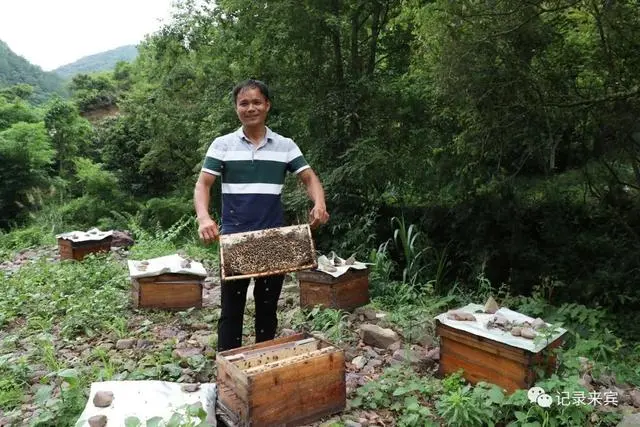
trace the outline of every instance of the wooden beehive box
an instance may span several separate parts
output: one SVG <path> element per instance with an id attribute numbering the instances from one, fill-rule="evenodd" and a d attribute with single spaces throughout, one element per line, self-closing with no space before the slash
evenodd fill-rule
<path id="1" fill-rule="evenodd" d="M 317 267 L 313 240 L 309 224 L 305 224 L 240 233 L 224 234 L 220 236 L 220 260 L 221 280 L 227 281 L 288 273 Z"/>
<path id="2" fill-rule="evenodd" d="M 75 231 L 62 234 L 56 236 L 58 244 L 59 253 L 62 260 L 66 260 L 71 259 L 79 261 L 83 260 L 85 256 L 91 253 L 109 252 L 110 250 L 113 237 L 111 232 L 101 232 L 97 229 L 92 229 L 86 232 Z"/>
<path id="3" fill-rule="evenodd" d="M 301 271 L 296 273 L 299 280 L 300 304 L 302 308 L 309 308 L 319 305 L 326 308 L 340 309 L 349 311 L 369 303 L 369 268 L 362 270 L 350 270 L 338 277 L 334 277 L 321 271 Z"/>
<path id="4" fill-rule="evenodd" d="M 549 374 L 555 369 L 556 361 L 554 349 L 562 345 L 563 339 L 562 333 L 558 336 L 554 336 L 552 340 L 539 351 L 532 351 L 453 327 L 436 320 L 436 333 L 440 338 L 440 357 L 439 374 L 443 376 L 463 370 L 463 378 L 474 384 L 481 381 L 495 384 L 511 393 L 519 389 L 527 389 L 533 386 L 538 379 L 541 372 Z"/>
<path id="5" fill-rule="evenodd" d="M 202 296 L 204 279 L 184 274 L 162 274 L 157 276 L 136 279 L 132 279 L 132 307 L 137 308 L 183 309 L 202 307 Z"/>
<path id="6" fill-rule="evenodd" d="M 324 341 L 307 334 L 301 333 L 218 353 L 216 357 L 218 394 L 217 409 L 221 416 L 229 426 L 298 426 L 341 411 L 346 407 L 345 363 L 343 351 Z"/>
<path id="7" fill-rule="evenodd" d="M 174 255 L 166 257 L 162 257 L 146 261 L 128 261 L 130 273 L 132 306 L 138 308 L 178 309 L 201 308 L 204 281 L 206 273 L 202 264 L 193 262 L 185 263 L 181 257 Z M 140 271 L 140 264 L 148 266 Z"/>

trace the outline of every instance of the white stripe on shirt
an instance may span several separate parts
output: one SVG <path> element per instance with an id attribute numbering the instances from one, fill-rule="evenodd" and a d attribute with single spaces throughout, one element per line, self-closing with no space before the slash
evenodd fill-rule
<path id="1" fill-rule="evenodd" d="M 288 151 L 287 154 L 286 163 L 290 162 L 300 156 L 302 156 L 302 153 L 300 149 L 296 146 L 294 146 L 294 148 Z"/>
<path id="2" fill-rule="evenodd" d="M 210 169 L 204 168 L 200 169 L 204 172 L 218 176 L 222 175 L 221 174 L 220 172 L 217 172 Z"/>
<path id="3" fill-rule="evenodd" d="M 305 165 L 301 167 L 294 172 L 294 174 L 298 174 L 304 170 L 310 168 L 309 164 Z"/>
<path id="4" fill-rule="evenodd" d="M 252 151 L 247 149 L 248 150 L 234 151 L 228 151 L 225 153 L 224 160 L 227 161 L 246 161 L 255 160 L 276 161 L 286 163 L 288 160 L 288 152 L 271 151 L 263 149 L 257 150 L 252 159 Z"/>
<path id="5" fill-rule="evenodd" d="M 283 185 L 277 184 L 254 183 L 232 184 L 226 183 L 222 183 L 222 194 L 267 194 L 280 195 L 282 191 Z"/>

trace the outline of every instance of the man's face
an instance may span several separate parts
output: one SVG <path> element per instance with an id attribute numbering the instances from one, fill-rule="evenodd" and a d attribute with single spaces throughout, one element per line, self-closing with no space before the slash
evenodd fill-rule
<path id="1" fill-rule="evenodd" d="M 265 124 L 270 105 L 269 101 L 263 95 L 258 88 L 246 88 L 238 93 L 236 101 L 236 112 L 241 123 L 245 126 L 257 126 Z"/>

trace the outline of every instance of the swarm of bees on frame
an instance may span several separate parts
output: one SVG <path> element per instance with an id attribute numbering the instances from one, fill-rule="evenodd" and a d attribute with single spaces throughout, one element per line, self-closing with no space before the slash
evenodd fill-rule
<path id="1" fill-rule="evenodd" d="M 224 268 L 226 276 L 232 276 L 270 272 L 277 272 L 288 269 L 309 265 L 314 261 L 311 243 L 308 235 L 294 232 L 284 233 L 274 230 L 259 236 L 250 236 L 239 242 L 227 244 L 223 247 L 224 255 Z"/>

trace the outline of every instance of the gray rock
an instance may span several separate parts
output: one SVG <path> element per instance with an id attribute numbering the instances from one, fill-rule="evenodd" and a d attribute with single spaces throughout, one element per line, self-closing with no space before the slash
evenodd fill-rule
<path id="1" fill-rule="evenodd" d="M 640 408 L 640 390 L 638 389 L 634 389 L 629 392 L 630 402 L 631 404 L 637 408 Z"/>
<path id="2" fill-rule="evenodd" d="M 174 358 L 181 359 L 187 359 L 194 356 L 201 355 L 203 350 L 202 348 L 190 347 L 186 348 L 178 348 L 174 350 L 172 354 Z"/>
<path id="3" fill-rule="evenodd" d="M 607 387 L 611 387 L 616 384 L 616 379 L 614 375 L 609 375 L 603 374 L 598 378 L 598 382 L 602 384 Z"/>
<path id="4" fill-rule="evenodd" d="M 189 336 L 189 333 L 185 331 L 180 330 L 175 336 L 175 337 L 178 342 L 182 342 L 186 340 Z"/>
<path id="5" fill-rule="evenodd" d="M 345 420 L 343 423 L 345 427 L 362 427 L 362 424 L 359 423 L 351 420 Z"/>
<path id="6" fill-rule="evenodd" d="M 344 352 L 345 358 L 346 361 L 351 362 L 352 362 L 353 359 L 358 356 L 354 349 L 347 348 Z"/>
<path id="7" fill-rule="evenodd" d="M 194 392 L 200 389 L 200 384 L 185 384 L 181 386 L 181 390 L 185 392 L 190 393 Z"/>
<path id="8" fill-rule="evenodd" d="M 424 359 L 431 360 L 438 362 L 440 357 L 440 349 L 439 347 L 435 347 L 427 352 Z"/>
<path id="9" fill-rule="evenodd" d="M 375 368 L 367 365 L 367 366 L 364 367 L 361 372 L 365 375 L 371 375 L 375 374 Z"/>
<path id="10" fill-rule="evenodd" d="M 593 386 L 592 384 L 593 380 L 591 376 L 590 375 L 585 373 L 578 381 L 579 384 L 584 387 L 588 390 L 591 391 L 593 390 Z"/>
<path id="11" fill-rule="evenodd" d="M 396 341 L 387 348 L 388 350 L 392 351 L 396 351 L 400 349 L 402 344 L 401 341 Z"/>
<path id="12" fill-rule="evenodd" d="M 116 349 L 120 350 L 129 349 L 133 348 L 136 344 L 137 343 L 137 339 L 130 338 L 132 339 L 119 339 L 116 343 Z"/>
<path id="13" fill-rule="evenodd" d="M 628 414 L 624 416 L 622 420 L 617 426 L 618 427 L 636 427 L 640 426 L 640 413 L 636 413 L 634 414 Z"/>
<path id="14" fill-rule="evenodd" d="M 97 415 L 90 417 L 88 421 L 90 427 L 105 427 L 107 424 L 107 417 L 104 415 Z"/>
<path id="15" fill-rule="evenodd" d="M 372 359 L 368 361 L 365 367 L 366 368 L 370 367 L 371 368 L 375 368 L 380 366 L 383 365 L 383 361 L 379 359 Z"/>
<path id="16" fill-rule="evenodd" d="M 111 246 L 121 248 L 119 247 L 128 248 L 134 244 L 134 240 L 130 233 L 116 230 L 117 231 L 113 231 L 112 238 Z"/>
<path id="17" fill-rule="evenodd" d="M 360 370 L 366 365 L 367 361 L 365 357 L 363 356 L 357 356 L 350 362 L 359 370 Z"/>
<path id="18" fill-rule="evenodd" d="M 367 307 L 359 307 L 355 309 L 354 314 L 356 314 L 369 321 L 371 321 L 376 320 L 376 316 L 377 312 L 373 308 Z"/>
<path id="19" fill-rule="evenodd" d="M 363 348 L 365 349 L 366 355 L 370 358 L 377 358 L 379 355 L 379 353 L 369 346 L 367 346 Z"/>
<path id="20" fill-rule="evenodd" d="M 433 347 L 434 343 L 434 339 L 431 335 L 425 334 L 417 341 L 421 346 L 425 348 L 429 348 Z"/>
<path id="21" fill-rule="evenodd" d="M 211 378 L 210 378 L 208 373 L 206 372 L 198 372 L 196 375 L 196 381 L 200 383 L 207 383 L 211 381 Z"/>
<path id="22" fill-rule="evenodd" d="M 177 379 L 178 384 L 179 383 L 185 383 L 189 384 L 193 382 L 194 380 L 193 376 L 184 374 Z"/>
<path id="23" fill-rule="evenodd" d="M 633 405 L 632 399 L 630 394 L 626 389 L 616 386 L 612 386 L 610 392 L 611 392 L 617 395 L 618 406 L 619 405 L 625 404 L 629 404 Z M 581 380 L 579 380 L 579 383 L 582 384 Z M 587 376 L 587 374 L 584 375 Z"/>
<path id="24" fill-rule="evenodd" d="M 136 343 L 136 348 L 140 349 L 152 347 L 153 346 L 153 342 L 152 341 L 143 339 L 139 339 Z"/>
<path id="25" fill-rule="evenodd" d="M 97 391 L 95 395 L 94 394 L 93 404 L 97 407 L 106 407 L 110 406 L 113 401 L 114 397 L 114 396 L 113 392 L 109 391 Z"/>
<path id="26" fill-rule="evenodd" d="M 215 342 L 214 337 L 216 337 L 216 335 L 215 334 L 211 334 L 203 335 L 198 334 L 191 337 L 200 345 L 203 346 L 210 346 L 212 342 Z"/>
<path id="27" fill-rule="evenodd" d="M 406 348 L 404 349 L 399 349 L 394 352 L 392 357 L 396 360 L 403 362 L 414 363 L 419 363 L 424 357 L 416 351 L 411 349 Z"/>
<path id="28" fill-rule="evenodd" d="M 196 323 L 193 323 L 191 326 L 192 329 L 202 333 L 208 333 L 212 329 L 212 325 L 206 323 L 200 322 Z"/>
<path id="29" fill-rule="evenodd" d="M 283 328 L 281 332 L 281 336 L 288 336 L 295 335 L 297 332 L 295 330 L 288 328 Z"/>
<path id="30" fill-rule="evenodd" d="M 360 335 L 364 343 L 376 347 L 386 349 L 400 339 L 400 336 L 394 331 L 390 329 L 386 329 L 376 325 L 370 324 L 363 324 L 360 328 Z"/>

